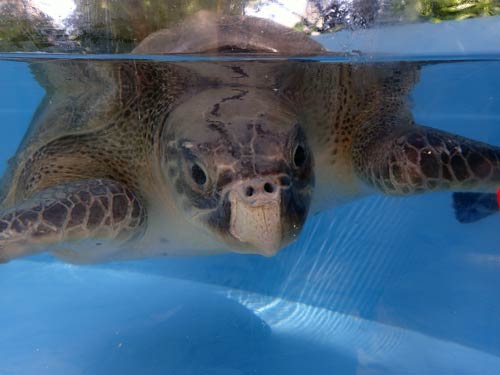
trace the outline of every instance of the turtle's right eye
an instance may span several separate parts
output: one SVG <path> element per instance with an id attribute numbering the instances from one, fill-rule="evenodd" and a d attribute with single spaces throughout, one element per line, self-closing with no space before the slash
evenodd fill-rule
<path id="1" fill-rule="evenodd" d="M 200 186 L 204 186 L 207 182 L 207 178 L 206 174 L 201 167 L 197 164 L 193 164 L 191 168 L 191 176 L 193 180 L 196 184 Z"/>

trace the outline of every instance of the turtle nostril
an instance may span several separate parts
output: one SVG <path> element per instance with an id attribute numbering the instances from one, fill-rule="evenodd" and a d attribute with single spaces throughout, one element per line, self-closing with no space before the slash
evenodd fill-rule
<path id="1" fill-rule="evenodd" d="M 269 193 L 273 193 L 274 191 L 274 186 L 270 183 L 266 183 L 265 182 L 264 187 L 265 192 Z"/>
<path id="2" fill-rule="evenodd" d="M 245 192 L 246 196 L 250 197 L 251 196 L 253 195 L 254 191 L 253 187 L 250 186 L 246 188 Z"/>

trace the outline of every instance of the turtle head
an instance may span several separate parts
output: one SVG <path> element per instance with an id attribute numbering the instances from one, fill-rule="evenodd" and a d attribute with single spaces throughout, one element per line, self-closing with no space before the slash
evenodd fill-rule
<path id="1" fill-rule="evenodd" d="M 220 88 L 204 91 L 180 105 L 171 113 L 162 136 L 162 168 L 167 183 L 171 185 L 176 204 L 187 218 L 206 229 L 229 249 L 236 252 L 257 253 L 270 256 L 297 237 L 306 218 L 309 207 L 314 179 L 312 156 L 304 133 L 295 115 L 286 110 L 275 96 L 259 89 Z"/>

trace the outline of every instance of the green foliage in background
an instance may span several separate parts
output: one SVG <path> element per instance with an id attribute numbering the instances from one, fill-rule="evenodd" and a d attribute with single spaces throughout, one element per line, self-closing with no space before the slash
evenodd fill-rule
<path id="1" fill-rule="evenodd" d="M 51 21 L 49 18 L 41 14 L 35 15 L 28 15 L 24 8 L 20 8 L 16 2 L 11 1 L 7 1 L 0 7 L 0 52 L 44 50 L 51 46 L 50 35 L 47 35 L 48 30 L 53 29 Z"/>
<path id="2" fill-rule="evenodd" d="M 30 0 L 0 0 L 0 52 L 21 51 L 55 51 L 89 53 L 119 53 L 128 52 L 142 39 L 156 30 L 170 27 L 180 22 L 188 16 L 200 10 L 209 10 L 222 14 L 244 14 L 246 6 L 258 7 L 271 2 L 286 7 L 286 0 L 75 0 L 77 8 L 72 17 L 67 20 L 67 28 L 63 30 L 57 28 L 49 17 L 45 15 L 32 6 Z M 317 10 L 306 17 L 294 28 L 307 32 L 333 32 L 345 27 L 369 27 L 375 23 L 387 23 L 454 20 L 500 14 L 500 0 L 393 0 L 389 1 L 363 0 L 354 0 L 347 2 L 340 0 L 309 0 L 310 7 Z M 347 25 L 346 21 L 357 19 L 357 23 Z M 345 5 L 350 5 L 347 12 Z"/>
<path id="3" fill-rule="evenodd" d="M 500 0 L 418 0 L 416 2 L 417 10 L 421 16 L 436 22 L 447 20 L 459 20 L 476 17 L 487 16 L 491 16 L 500 14 Z"/>

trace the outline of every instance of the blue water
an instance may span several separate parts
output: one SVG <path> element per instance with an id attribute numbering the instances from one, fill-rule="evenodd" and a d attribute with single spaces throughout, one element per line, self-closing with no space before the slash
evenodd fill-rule
<path id="1" fill-rule="evenodd" d="M 304 374 L 500 374 L 500 247 L 498 239 L 500 214 L 473 224 L 461 225 L 454 219 L 449 192 L 402 199 L 374 196 L 323 213 L 309 220 L 299 240 L 273 258 L 240 255 L 148 260 L 92 266 L 70 266 L 43 255 L 11 262 L 0 266 L 0 374 Z M 488 61 L 473 60 L 469 62 L 445 62 L 424 67 L 420 82 L 411 93 L 416 122 L 500 146 L 500 59 Z M 4 170 L 6 161 L 15 151 L 43 94 L 24 62 L 0 61 L 0 170 Z"/>

